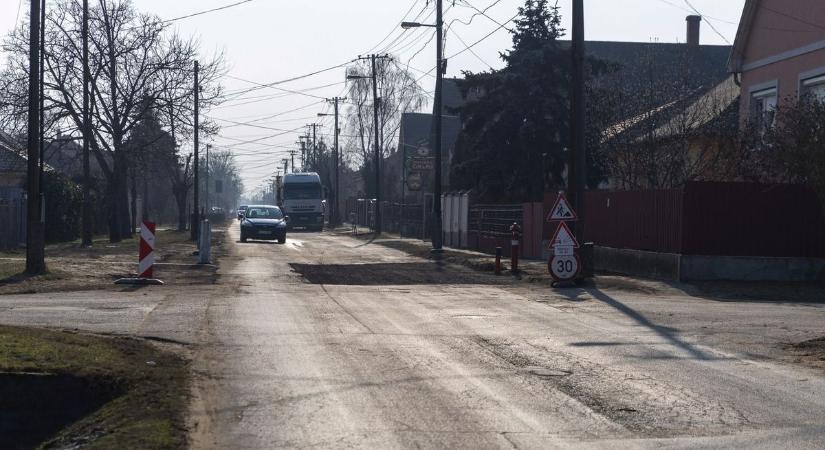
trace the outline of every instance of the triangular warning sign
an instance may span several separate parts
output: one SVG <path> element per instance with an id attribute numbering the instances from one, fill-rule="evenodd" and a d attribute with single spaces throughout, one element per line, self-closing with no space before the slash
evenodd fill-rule
<path id="1" fill-rule="evenodd" d="M 577 221 L 578 219 L 569 202 L 564 193 L 560 193 L 554 205 L 549 214 L 547 219 L 549 222 L 556 221 Z"/>
<path id="2" fill-rule="evenodd" d="M 568 247 L 579 248 L 579 244 L 574 235 L 566 223 L 562 222 L 559 225 L 553 237 L 549 242 L 549 248 L 564 247 Z"/>

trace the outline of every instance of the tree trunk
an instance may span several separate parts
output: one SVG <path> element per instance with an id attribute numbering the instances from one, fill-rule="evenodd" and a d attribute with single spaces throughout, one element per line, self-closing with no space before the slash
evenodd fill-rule
<path id="1" fill-rule="evenodd" d="M 186 231 L 188 219 L 187 218 L 188 212 L 186 207 L 188 194 L 186 191 L 182 190 L 177 192 L 175 196 L 178 210 L 178 231 Z"/>
<path id="2" fill-rule="evenodd" d="M 119 217 L 118 199 L 117 192 L 117 177 L 113 177 L 107 181 L 108 191 L 107 199 L 108 205 L 108 217 L 109 239 L 110 243 L 119 243 L 122 239 Z"/>

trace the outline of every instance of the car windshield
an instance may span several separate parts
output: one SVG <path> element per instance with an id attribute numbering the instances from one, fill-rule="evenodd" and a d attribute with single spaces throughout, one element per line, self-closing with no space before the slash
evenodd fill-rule
<path id="1" fill-rule="evenodd" d="M 245 215 L 247 218 L 254 219 L 256 218 L 261 219 L 281 219 L 284 217 L 283 214 L 279 208 L 259 207 L 253 207 L 248 209 Z"/>
<path id="2" fill-rule="evenodd" d="M 319 184 L 289 184 L 285 186 L 284 194 L 284 198 L 288 200 L 299 200 L 320 199 L 321 195 L 321 189 Z"/>

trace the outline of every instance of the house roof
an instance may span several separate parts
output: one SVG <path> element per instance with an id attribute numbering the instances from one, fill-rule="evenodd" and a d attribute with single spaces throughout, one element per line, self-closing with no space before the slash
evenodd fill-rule
<path id="1" fill-rule="evenodd" d="M 660 138 L 670 137 L 680 132 L 694 131 L 703 129 L 713 122 L 720 120 L 725 120 L 725 114 L 733 112 L 729 118 L 732 124 L 736 124 L 737 102 L 740 95 L 740 88 L 736 83 L 733 75 L 730 76 L 712 88 L 689 100 L 674 112 L 670 119 L 654 131 L 655 137 Z"/>
<path id="2" fill-rule="evenodd" d="M 680 43 L 636 42 L 586 41 L 585 50 L 588 55 L 595 58 L 619 64 L 625 70 L 646 69 L 652 67 L 655 75 L 668 76 L 668 71 L 656 70 L 677 66 L 686 62 L 690 64 L 692 70 L 692 75 L 702 78 L 724 79 L 727 75 L 726 66 L 732 47 L 725 45 L 701 45 L 694 47 Z"/>
<path id="3" fill-rule="evenodd" d="M 22 154 L 22 150 L 14 141 L 10 136 L 0 131 L 0 172 L 11 173 L 26 173 L 27 169 L 27 159 Z"/>
<path id="4" fill-rule="evenodd" d="M 735 40 L 728 63 L 728 70 L 733 73 L 737 73 L 742 71 L 742 67 L 744 63 L 744 57 L 746 46 L 750 36 L 757 10 L 758 11 L 760 0 L 746 0 L 742 15 L 737 32 Z"/>

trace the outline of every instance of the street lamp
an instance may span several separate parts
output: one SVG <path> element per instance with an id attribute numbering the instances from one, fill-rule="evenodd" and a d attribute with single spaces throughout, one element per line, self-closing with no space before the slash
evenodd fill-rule
<path id="1" fill-rule="evenodd" d="M 443 253 L 443 238 L 441 208 L 442 174 L 442 93 L 444 61 L 443 56 L 443 0 L 436 0 L 436 9 L 437 15 L 435 24 L 425 24 L 414 22 L 402 22 L 401 27 L 406 30 L 411 28 L 426 27 L 436 28 L 437 40 L 436 47 L 436 83 L 434 99 L 434 145 L 435 161 L 433 191 L 433 224 L 432 237 L 433 253 Z"/>
<path id="2" fill-rule="evenodd" d="M 416 22 L 402 22 L 401 24 L 401 28 L 406 30 L 409 29 L 423 27 L 428 27 L 435 28 L 439 25 L 433 24 L 424 24 Z"/>

